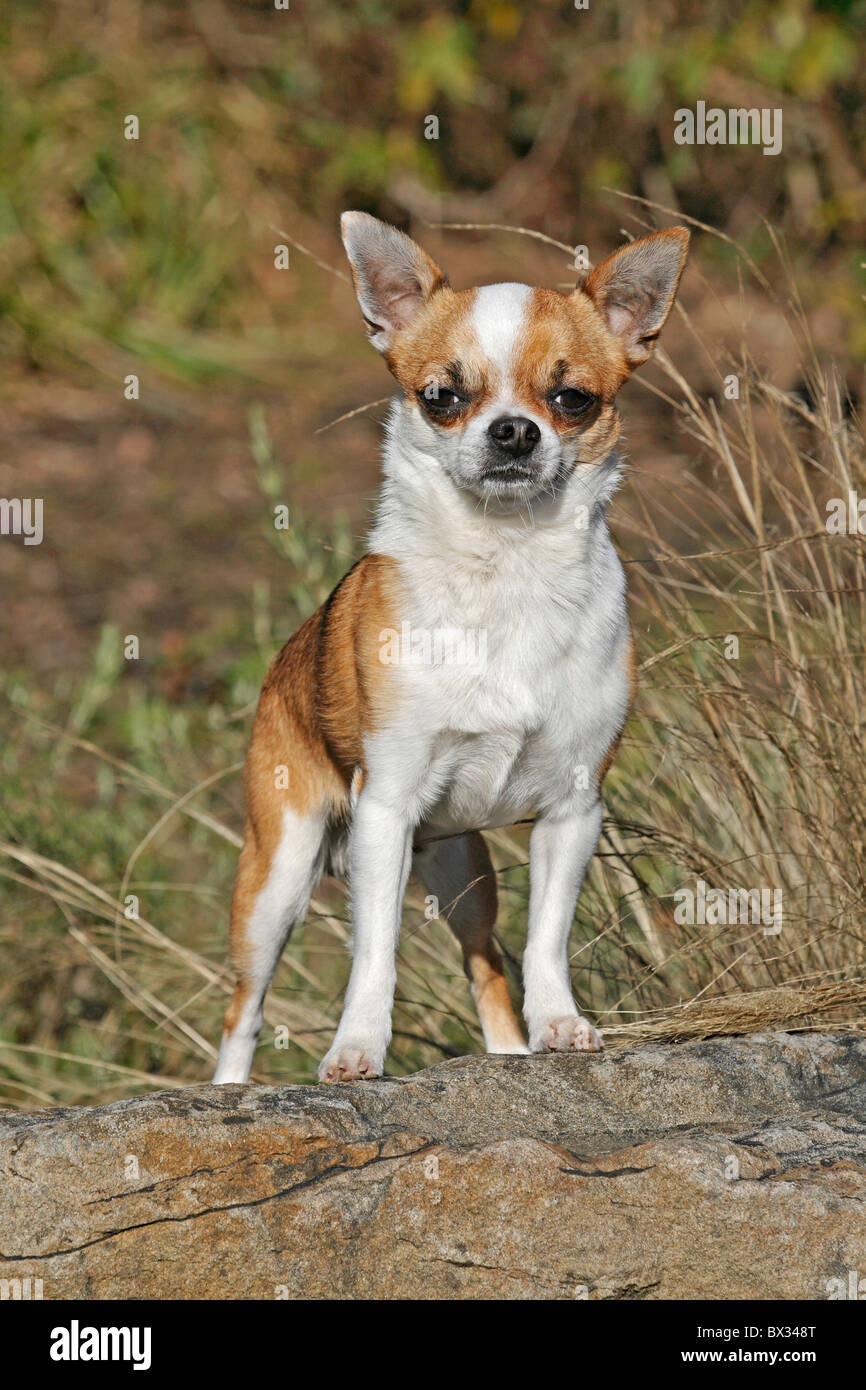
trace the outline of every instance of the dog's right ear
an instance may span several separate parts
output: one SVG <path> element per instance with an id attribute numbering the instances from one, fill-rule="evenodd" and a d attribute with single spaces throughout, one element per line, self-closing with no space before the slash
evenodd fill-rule
<path id="1" fill-rule="evenodd" d="M 356 293 L 373 346 L 387 356 L 396 334 L 407 325 L 430 296 L 448 283 L 442 271 L 413 240 L 397 229 L 365 213 L 350 210 L 341 216 L 341 233 L 352 271 Z"/>

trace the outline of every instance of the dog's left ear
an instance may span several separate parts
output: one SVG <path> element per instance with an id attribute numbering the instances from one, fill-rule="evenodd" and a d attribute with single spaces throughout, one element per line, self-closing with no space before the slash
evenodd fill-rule
<path id="1" fill-rule="evenodd" d="M 356 293 L 373 345 L 387 356 L 396 334 L 407 325 L 430 295 L 447 284 L 447 278 L 431 258 L 410 238 L 396 228 L 362 212 L 344 212 L 341 219 L 342 238 L 351 265 Z"/>
<path id="2" fill-rule="evenodd" d="M 630 368 L 637 366 L 648 358 L 671 309 L 688 253 L 689 233 L 685 228 L 675 227 L 660 231 L 622 247 L 593 270 L 576 292 L 588 295 L 602 314 L 610 331 L 623 343 Z"/>

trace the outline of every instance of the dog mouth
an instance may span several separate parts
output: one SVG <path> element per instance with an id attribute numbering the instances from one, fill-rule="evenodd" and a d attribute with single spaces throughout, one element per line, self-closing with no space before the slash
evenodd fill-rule
<path id="1" fill-rule="evenodd" d="M 509 460 L 489 465 L 484 468 L 480 475 L 480 481 L 485 484 L 502 485 L 509 487 L 531 485 L 537 482 L 537 470 L 530 465 L 516 460 Z"/>

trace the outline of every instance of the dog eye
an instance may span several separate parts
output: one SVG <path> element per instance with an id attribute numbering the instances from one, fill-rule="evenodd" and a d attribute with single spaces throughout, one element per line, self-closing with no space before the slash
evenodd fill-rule
<path id="1" fill-rule="evenodd" d="M 417 393 L 421 401 L 431 412 L 443 414 L 453 412 L 466 404 L 465 400 L 455 392 L 445 387 L 434 385 L 429 385 Z"/>
<path id="2" fill-rule="evenodd" d="M 596 397 L 590 393 L 578 388 L 561 388 L 552 394 L 549 399 L 551 404 L 564 414 L 569 415 L 580 415 L 595 403 Z"/>

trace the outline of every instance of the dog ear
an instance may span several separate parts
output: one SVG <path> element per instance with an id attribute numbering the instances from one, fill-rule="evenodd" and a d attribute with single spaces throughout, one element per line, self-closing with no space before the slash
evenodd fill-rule
<path id="1" fill-rule="evenodd" d="M 350 210 L 341 216 L 341 233 L 352 271 L 356 293 L 372 343 L 381 352 L 387 354 L 397 333 L 409 323 L 422 305 L 435 291 L 448 283 L 442 271 L 413 240 L 395 228 L 365 213 Z"/>
<path id="2" fill-rule="evenodd" d="M 660 231 L 622 247 L 593 270 L 576 292 L 588 295 L 602 314 L 610 330 L 623 343 L 630 368 L 647 360 L 671 309 L 688 253 L 689 233 L 685 228 L 675 227 Z"/>

